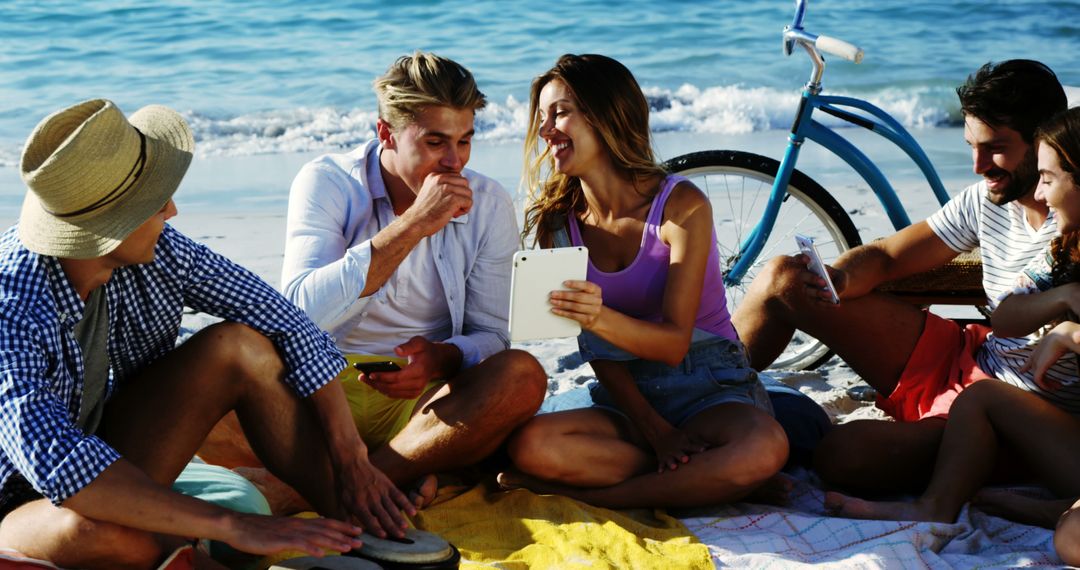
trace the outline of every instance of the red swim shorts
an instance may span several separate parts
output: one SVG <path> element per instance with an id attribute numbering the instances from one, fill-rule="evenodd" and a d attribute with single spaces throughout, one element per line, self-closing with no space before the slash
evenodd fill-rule
<path id="1" fill-rule="evenodd" d="M 984 342 L 991 329 L 985 325 L 972 324 L 962 327 L 954 321 L 940 317 L 927 311 L 924 329 L 893 392 L 887 397 L 877 396 L 876 406 L 901 422 L 912 422 L 927 418 L 946 418 L 953 402 L 962 390 L 977 381 L 990 378 L 975 362 L 975 353 Z"/>

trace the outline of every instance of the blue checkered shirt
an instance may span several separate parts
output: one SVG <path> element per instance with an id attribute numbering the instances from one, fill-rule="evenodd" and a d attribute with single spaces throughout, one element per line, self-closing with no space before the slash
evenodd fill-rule
<path id="1" fill-rule="evenodd" d="M 120 455 L 98 437 L 85 435 L 76 425 L 82 397 L 84 361 L 72 331 L 86 308 L 55 259 L 31 252 L 21 245 L 13 228 L 0 235 L 0 506 L 25 499 L 25 483 L 58 505 L 90 483 Z M 271 339 L 283 356 L 289 372 L 285 380 L 300 397 L 306 397 L 333 379 L 346 364 L 330 336 L 318 329 L 309 318 L 258 277 L 167 226 L 156 247 L 156 258 L 152 263 L 118 268 L 105 286 L 109 315 L 108 354 L 111 368 L 105 394 L 107 400 L 123 382 L 176 346 L 184 307 L 251 326 Z"/>

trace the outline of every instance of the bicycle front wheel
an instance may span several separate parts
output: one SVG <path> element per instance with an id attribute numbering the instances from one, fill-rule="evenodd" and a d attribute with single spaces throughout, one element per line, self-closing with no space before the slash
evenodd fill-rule
<path id="1" fill-rule="evenodd" d="M 669 160 L 665 165 L 670 171 L 687 177 L 710 198 L 722 267 L 724 274 L 740 257 L 740 245 L 762 218 L 780 163 L 768 157 L 740 151 L 703 151 L 680 156 Z M 745 294 L 745 290 L 764 263 L 776 255 L 796 253 L 795 233 L 813 237 L 824 261 L 830 263 L 846 250 L 861 244 L 857 230 L 846 212 L 824 188 L 796 169 L 792 174 L 775 226 L 761 253 L 739 282 L 727 288 L 728 307 L 732 313 Z M 802 370 L 815 368 L 829 359 L 833 354 L 822 342 L 800 331 L 796 331 L 791 343 L 771 367 Z"/>

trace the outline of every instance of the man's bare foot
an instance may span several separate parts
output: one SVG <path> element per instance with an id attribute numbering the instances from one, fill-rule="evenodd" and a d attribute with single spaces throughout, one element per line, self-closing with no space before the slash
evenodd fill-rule
<path id="1" fill-rule="evenodd" d="M 1061 515 L 1073 505 L 1074 499 L 1050 499 L 1031 497 L 1018 492 L 1002 489 L 982 489 L 972 500 L 972 505 L 985 513 L 1025 524 L 1051 529 L 1055 527 Z"/>
<path id="2" fill-rule="evenodd" d="M 936 515 L 928 508 L 916 502 L 869 501 L 845 495 L 835 492 L 826 492 L 824 502 L 825 510 L 832 516 L 857 519 L 879 520 L 942 522 L 955 522 L 955 515 L 950 518 L 942 515 Z"/>
<path id="3" fill-rule="evenodd" d="M 415 507 L 419 509 L 428 506 L 435 499 L 438 489 L 438 478 L 433 474 L 429 474 L 418 479 L 408 494 L 410 500 Z"/>
<path id="4" fill-rule="evenodd" d="M 743 499 L 743 501 L 761 504 L 775 505 L 782 506 L 790 503 L 792 493 L 795 483 L 791 477 L 781 472 L 773 476 Z"/>
<path id="5" fill-rule="evenodd" d="M 272 474 L 266 468 L 242 467 L 234 467 L 232 470 L 252 483 L 263 494 L 270 506 L 273 515 L 286 516 L 300 512 L 313 510 L 310 504 L 295 490 Z"/>

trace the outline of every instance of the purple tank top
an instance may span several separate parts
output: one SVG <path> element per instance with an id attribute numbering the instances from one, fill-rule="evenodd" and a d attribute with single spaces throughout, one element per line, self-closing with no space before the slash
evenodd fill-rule
<path id="1" fill-rule="evenodd" d="M 618 272 L 602 272 L 589 259 L 586 279 L 600 286 L 604 305 L 635 318 L 655 322 L 662 321 L 662 305 L 670 259 L 670 247 L 661 241 L 660 232 L 666 202 L 674 187 L 687 178 L 670 174 L 663 182 L 650 207 L 637 256 L 629 266 Z M 728 339 L 737 340 L 738 336 L 732 324 L 726 304 L 726 296 L 720 268 L 718 249 L 714 230 L 695 327 Z M 568 222 L 569 237 L 574 246 L 584 245 L 577 218 L 571 212 Z"/>

